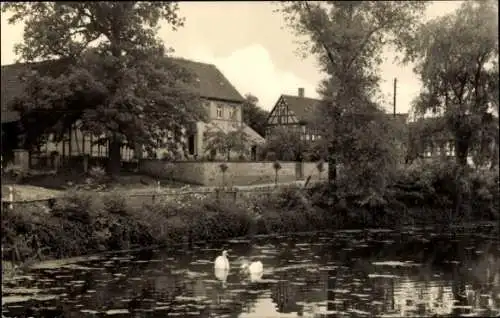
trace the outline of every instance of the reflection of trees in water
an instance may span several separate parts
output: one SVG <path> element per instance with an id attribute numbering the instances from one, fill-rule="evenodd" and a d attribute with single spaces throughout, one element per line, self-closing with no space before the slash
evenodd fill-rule
<path id="1" fill-rule="evenodd" d="M 453 262 L 446 267 L 445 271 L 450 274 L 449 280 L 436 280 L 432 278 L 422 279 L 422 275 L 428 278 L 428 274 L 420 275 L 418 279 L 413 278 L 413 275 L 395 281 L 394 292 L 395 306 L 401 315 L 449 315 L 456 316 L 473 312 L 477 312 L 483 315 L 493 314 L 493 309 L 498 310 L 499 304 L 494 299 L 500 289 L 499 258 L 492 254 L 483 253 L 478 257 L 473 257 L 471 253 L 463 253 L 460 258 L 461 262 Z M 388 308 L 387 297 L 384 297 L 386 313 Z M 436 269 L 429 269 L 430 272 Z M 468 309 L 469 305 L 473 309 Z"/>
<path id="2" fill-rule="evenodd" d="M 180 295 L 181 291 L 180 285 L 179 278 L 171 274 L 157 276 L 154 278 L 154 282 L 153 289 L 155 294 L 158 301 L 165 302 L 173 301 L 176 296 Z"/>
<path id="3" fill-rule="evenodd" d="M 327 311 L 332 312 L 339 309 L 336 307 L 338 306 L 336 302 L 335 301 L 335 290 L 337 287 L 337 276 L 338 274 L 337 269 L 332 269 L 327 271 L 328 276 L 327 279 Z M 335 318 L 336 316 L 337 315 L 331 314 L 326 317 L 329 318 Z"/>
<path id="4" fill-rule="evenodd" d="M 277 311 L 280 313 L 288 313 L 295 312 L 299 309 L 296 303 L 297 293 L 297 289 L 293 288 L 293 287 L 288 280 L 281 280 L 275 284 L 272 289 L 271 295 L 272 299 L 277 306 Z"/>

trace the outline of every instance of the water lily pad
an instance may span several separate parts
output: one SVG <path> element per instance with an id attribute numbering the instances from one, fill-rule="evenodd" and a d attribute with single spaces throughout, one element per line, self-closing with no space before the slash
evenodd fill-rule
<path id="1" fill-rule="evenodd" d="M 400 276 L 388 274 L 369 274 L 368 277 L 371 278 L 397 278 Z"/>
<path id="2" fill-rule="evenodd" d="M 128 309 L 110 309 L 112 310 L 108 310 L 104 313 L 107 315 L 126 314 L 130 313 Z"/>
<path id="3" fill-rule="evenodd" d="M 34 264 L 29 268 L 32 269 L 54 269 L 61 268 L 67 265 L 75 263 L 86 262 L 91 261 L 100 260 L 100 256 L 88 256 L 84 257 L 79 257 L 69 258 L 58 260 L 53 260 L 45 261 L 38 263 Z"/>
<path id="4" fill-rule="evenodd" d="M 380 262 L 373 262 L 372 265 L 377 266 L 383 266 L 402 267 L 406 267 L 421 266 L 421 264 L 411 262 L 391 261 L 382 261 Z"/>
<path id="5" fill-rule="evenodd" d="M 356 309 L 349 309 L 348 311 L 355 314 L 362 315 L 370 315 L 370 313 L 368 312 Z"/>
<path id="6" fill-rule="evenodd" d="M 31 298 L 31 296 L 21 296 L 17 295 L 13 296 L 3 296 L 2 294 L 2 306 L 8 304 L 25 302 L 30 300 Z"/>
<path id="7" fill-rule="evenodd" d="M 14 294 L 18 295 L 27 294 L 35 294 L 40 292 L 41 290 L 37 288 L 27 288 L 19 287 L 13 288 L 3 287 L 2 290 L 2 294 Z"/>

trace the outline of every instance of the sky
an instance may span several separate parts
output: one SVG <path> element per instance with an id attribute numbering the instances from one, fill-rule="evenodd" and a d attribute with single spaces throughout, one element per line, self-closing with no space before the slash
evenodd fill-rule
<path id="1" fill-rule="evenodd" d="M 161 27 L 159 35 L 167 46 L 175 50 L 174 55 L 201 62 L 215 64 L 243 96 L 249 92 L 259 98 L 259 106 L 270 111 L 281 94 L 296 95 L 299 87 L 305 88 L 305 97 L 318 98 L 317 87 L 324 75 L 319 72 L 315 57 L 302 58 L 296 52 L 297 47 L 296 38 L 290 30 L 286 27 L 282 15 L 273 11 L 277 6 L 268 1 L 256 2 L 231 2 L 200 2 L 191 1 L 180 3 L 180 14 L 186 19 L 185 26 L 174 32 L 168 25 Z M 393 79 L 397 77 L 397 112 L 402 113 L 408 112 L 412 100 L 420 91 L 420 83 L 411 65 L 403 66 L 396 63 L 394 59 L 398 53 L 387 49 L 384 55 L 385 60 L 381 67 L 382 80 L 380 87 L 385 101 L 384 106 L 388 111 L 392 111 L 393 87 Z M 23 35 L 23 24 L 11 25 L 7 24 L 8 14 L 1 13 L 1 65 L 16 63 L 16 57 L 13 51 L 14 45 L 22 41 Z M 450 13 L 457 9 L 463 1 L 435 1 L 427 8 L 426 19 Z"/>

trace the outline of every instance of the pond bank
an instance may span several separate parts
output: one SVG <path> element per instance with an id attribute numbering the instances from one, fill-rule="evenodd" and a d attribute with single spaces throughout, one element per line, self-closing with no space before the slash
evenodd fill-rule
<path id="1" fill-rule="evenodd" d="M 298 232 L 338 229 L 377 228 L 400 229 L 404 226 L 421 226 L 439 224 L 449 231 L 449 225 L 455 223 L 460 225 L 471 222 L 484 221 L 498 222 L 498 176 L 494 175 L 473 179 L 475 183 L 471 196 L 472 210 L 466 215 L 455 215 L 454 194 L 453 188 L 443 186 L 450 182 L 438 174 L 427 176 L 425 182 L 419 179 L 422 174 L 415 173 L 414 175 L 401 177 L 375 202 L 364 203 L 362 198 L 317 183 L 307 190 L 300 185 L 285 186 L 268 193 L 246 193 L 236 202 L 230 195 L 217 197 L 193 192 L 185 196 L 171 196 L 169 200 L 158 200 L 144 204 L 129 204 L 131 194 L 125 195 L 121 192 L 102 193 L 92 192 L 64 192 L 51 209 L 25 205 L 14 206 L 14 210 L 4 210 L 2 220 L 2 237 L 3 259 L 17 263 L 28 263 L 41 259 L 54 259 L 86 255 L 104 251 L 128 249 L 132 247 L 140 248 L 156 245 L 188 244 L 195 241 L 212 241 L 264 234 L 284 234 Z"/>

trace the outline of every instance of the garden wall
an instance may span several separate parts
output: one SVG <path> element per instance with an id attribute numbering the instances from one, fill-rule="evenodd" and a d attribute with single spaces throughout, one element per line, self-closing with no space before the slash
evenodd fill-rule
<path id="1" fill-rule="evenodd" d="M 199 161 L 169 162 L 153 159 L 145 159 L 140 162 L 139 168 L 141 172 L 160 179 L 171 179 L 184 182 L 208 186 L 218 186 L 222 185 L 222 175 L 220 167 L 222 163 L 226 164 L 228 168 L 225 174 L 225 181 L 227 186 L 238 186 L 270 183 L 274 183 L 275 179 L 275 171 L 273 167 L 274 162 L 203 162 Z M 305 162 L 301 163 L 291 162 L 280 162 L 281 168 L 278 172 L 278 182 L 290 182 L 305 179 L 310 175 L 312 181 L 318 180 L 320 176 L 315 162 Z M 321 174 L 321 178 L 327 178 L 327 165 L 325 162 L 324 170 Z M 300 165 L 302 165 L 302 174 L 300 171 Z"/>

